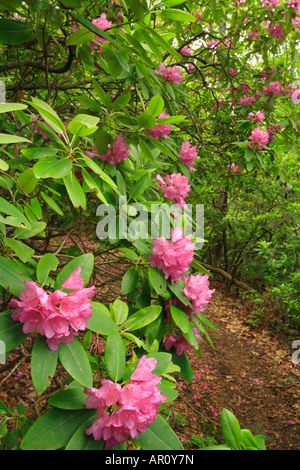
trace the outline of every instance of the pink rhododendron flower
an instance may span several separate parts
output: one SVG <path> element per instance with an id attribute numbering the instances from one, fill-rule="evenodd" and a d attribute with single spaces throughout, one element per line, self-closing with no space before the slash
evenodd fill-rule
<path id="1" fill-rule="evenodd" d="M 277 124 L 275 124 L 271 123 L 267 130 L 269 137 L 269 142 L 273 142 L 274 141 L 274 137 L 273 136 L 278 133 L 283 129 L 283 127 Z"/>
<path id="2" fill-rule="evenodd" d="M 236 76 L 237 72 L 237 70 L 231 67 L 230 66 L 229 71 L 230 75 L 235 76 Z"/>
<path id="3" fill-rule="evenodd" d="M 295 19 L 292 19 L 292 22 L 295 27 L 300 31 L 300 17 L 296 17 Z"/>
<path id="4" fill-rule="evenodd" d="M 244 96 L 239 99 L 240 104 L 243 105 L 250 106 L 255 103 L 256 99 L 253 95 L 249 96 L 244 95 Z"/>
<path id="5" fill-rule="evenodd" d="M 282 39 L 283 37 L 283 29 L 280 24 L 280 23 L 275 24 L 273 23 L 272 22 L 269 28 L 269 34 L 278 39 Z"/>
<path id="6" fill-rule="evenodd" d="M 211 49 L 215 48 L 219 50 L 220 50 L 221 44 L 220 46 L 220 42 L 215 40 L 216 39 L 212 39 L 205 45 L 210 49 Z"/>
<path id="7" fill-rule="evenodd" d="M 269 140 L 269 135 L 267 131 L 263 131 L 258 127 L 251 131 L 252 132 L 249 138 L 252 142 L 251 144 L 248 144 L 248 147 L 252 149 L 253 148 L 253 144 L 256 144 L 256 150 L 260 150 L 264 148 L 267 144 Z"/>
<path id="8" fill-rule="evenodd" d="M 191 146 L 190 142 L 188 140 L 183 142 L 179 151 L 179 157 L 181 160 L 182 164 L 186 165 L 191 172 L 196 171 L 192 166 L 197 158 L 197 146 Z"/>
<path id="9" fill-rule="evenodd" d="M 259 111 L 255 113 L 251 112 L 248 114 L 248 118 L 252 120 L 255 124 L 257 122 L 261 122 L 265 119 L 265 115 L 261 112 Z"/>
<path id="10" fill-rule="evenodd" d="M 194 17 L 196 14 L 196 22 L 200 22 L 202 18 L 202 12 L 197 9 L 195 13 L 191 13 Z"/>
<path id="11" fill-rule="evenodd" d="M 166 279 L 170 277 L 172 283 L 181 280 L 184 275 L 188 270 L 194 256 L 194 245 L 191 240 L 191 235 L 187 236 L 183 236 L 183 227 L 177 227 L 171 230 L 171 240 L 169 241 L 162 236 L 157 239 L 153 240 L 153 253 L 149 258 L 151 268 L 152 267 L 157 267 L 164 272 Z"/>
<path id="12" fill-rule="evenodd" d="M 233 162 L 227 165 L 228 171 L 229 173 L 233 173 L 232 172 L 238 175 L 242 173 L 241 172 L 238 165 L 234 165 L 236 164 Z"/>
<path id="13" fill-rule="evenodd" d="M 181 70 L 179 66 L 171 66 L 167 67 L 161 62 L 160 61 L 159 67 L 156 71 L 156 74 L 161 77 L 164 77 L 166 81 L 170 83 L 175 82 L 176 84 L 180 84 L 182 77 L 180 74 Z"/>
<path id="14" fill-rule="evenodd" d="M 112 22 L 107 20 L 107 17 L 105 13 L 102 13 L 100 17 L 101 18 L 94 19 L 93 18 L 92 23 L 100 29 L 104 31 L 110 28 Z M 94 49 L 98 49 L 100 54 L 102 54 L 102 47 L 93 41 L 91 43 L 91 48 Z M 104 42 L 108 42 L 108 41 L 100 36 L 95 36 L 95 40 L 103 44 Z"/>
<path id="15" fill-rule="evenodd" d="M 93 435 L 95 440 L 105 440 L 105 450 L 109 450 L 112 446 L 116 446 L 121 442 L 126 442 L 129 437 L 137 439 L 139 433 L 145 432 L 150 424 L 158 417 L 159 406 L 168 397 L 161 394 L 158 385 L 162 378 L 151 372 L 156 368 L 157 363 L 156 359 L 143 356 L 138 361 L 136 369 L 133 373 L 128 383 L 122 387 L 118 384 L 106 379 L 101 380 L 102 387 L 99 390 L 95 388 L 87 389 L 83 391 L 88 395 L 85 404 L 88 409 L 94 408 L 97 409 L 98 418 L 94 422 L 91 427 L 86 430 L 86 435 Z"/>
<path id="16" fill-rule="evenodd" d="M 100 156 L 100 160 L 108 162 L 110 165 L 114 165 L 121 162 L 123 160 L 127 160 L 130 153 L 130 149 L 125 140 L 121 132 L 120 134 L 118 134 L 113 144 L 112 149 L 110 144 L 108 144 L 108 149 L 106 153 Z"/>
<path id="17" fill-rule="evenodd" d="M 49 348 L 54 351 L 57 349 L 60 343 L 70 343 L 74 341 L 74 337 L 78 331 L 86 329 L 87 325 L 87 319 L 90 318 L 92 309 L 91 300 L 93 298 L 95 287 L 83 288 L 83 281 L 80 276 L 81 269 L 79 266 L 66 280 L 61 287 L 73 290 L 69 294 L 59 290 L 49 294 L 40 287 L 34 282 L 28 281 L 24 281 L 25 289 L 19 293 L 19 300 L 13 298 L 8 305 L 13 309 L 12 316 L 12 320 L 23 322 L 23 333 L 29 333 L 36 331 L 46 337 L 46 342 Z"/>
<path id="18" fill-rule="evenodd" d="M 210 300 L 215 289 L 209 290 L 209 274 L 204 275 L 198 274 L 196 275 L 189 275 L 184 278 L 185 284 L 183 291 L 185 295 L 190 301 L 195 311 L 200 312 L 204 311 Z"/>
<path id="19" fill-rule="evenodd" d="M 273 9 L 275 7 L 273 6 L 278 6 L 280 4 L 280 0 L 262 0 L 262 5 L 267 8 L 269 9 Z"/>
<path id="20" fill-rule="evenodd" d="M 158 124 L 160 123 L 156 124 L 154 128 L 150 130 L 151 129 L 145 129 L 145 132 L 149 134 L 149 136 L 150 136 L 156 140 L 158 140 L 161 135 L 163 138 L 167 138 L 171 131 L 171 125 L 165 124 Z M 158 119 L 169 117 L 170 115 L 165 112 L 166 111 L 161 111 L 163 112 L 159 115 Z"/>
<path id="21" fill-rule="evenodd" d="M 254 31 L 254 33 L 251 29 L 248 34 L 248 39 L 252 40 L 256 40 L 259 39 L 259 34 L 257 30 Z"/>
<path id="22" fill-rule="evenodd" d="M 177 355 L 180 355 L 194 348 L 194 346 L 189 343 L 184 337 L 182 333 L 180 332 L 177 337 L 176 335 L 175 337 L 172 333 L 169 334 L 164 338 L 163 345 L 168 352 L 172 347 L 174 347 Z M 193 331 L 199 343 L 201 341 L 201 337 L 198 332 L 197 328 L 193 328 Z"/>
<path id="23" fill-rule="evenodd" d="M 189 179 L 180 173 L 170 175 L 166 175 L 165 180 L 159 175 L 155 176 L 159 182 L 159 186 L 162 190 L 165 198 L 172 200 L 181 208 L 185 208 L 186 206 L 185 199 L 190 191 L 191 188 L 189 184 Z"/>
<path id="24" fill-rule="evenodd" d="M 189 55 L 193 52 L 191 48 L 187 48 L 189 47 L 186 45 L 180 50 L 181 54 L 185 55 Z"/>
<path id="25" fill-rule="evenodd" d="M 273 82 L 271 82 L 267 85 L 269 86 L 264 87 L 264 94 L 272 96 L 273 95 L 280 95 L 282 91 L 282 87 L 280 83 L 277 81 Z"/>

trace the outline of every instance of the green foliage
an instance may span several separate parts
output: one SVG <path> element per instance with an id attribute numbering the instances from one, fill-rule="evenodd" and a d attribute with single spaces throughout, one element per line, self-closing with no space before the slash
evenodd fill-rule
<path id="1" fill-rule="evenodd" d="M 202 251 L 196 250 L 188 274 L 212 275 L 221 268 L 230 275 L 231 283 L 242 277 L 266 290 L 293 323 L 299 321 L 299 171 L 298 167 L 300 114 L 293 89 L 299 61 L 296 51 L 300 37 L 294 9 L 283 5 L 271 12 L 258 1 L 250 2 L 246 19 L 238 7 L 213 1 L 207 4 L 183 0 L 102 2 L 98 4 L 85 0 L 39 1 L 1 0 L 0 39 L 0 69 L 6 94 L 0 105 L 0 283 L 3 299 L 0 315 L 0 340 L 5 344 L 6 354 L 24 342 L 29 334 L 32 338 L 31 378 L 38 396 L 47 391 L 59 366 L 65 373 L 68 387 L 50 396 L 47 411 L 33 423 L 22 409 L 13 410 L 0 405 L 0 446 L 14 448 L 30 449 L 104 449 L 104 442 L 95 440 L 84 431 L 97 419 L 95 410 L 86 409 L 84 390 L 99 385 L 98 372 L 104 379 L 123 385 L 128 382 L 141 356 L 155 359 L 162 393 L 168 402 L 177 398 L 175 387 L 177 376 L 192 383 L 193 371 L 187 354 L 166 350 L 164 341 L 168 334 L 181 335 L 200 356 L 201 350 L 195 331 L 214 347 L 208 331 L 215 328 L 201 310 L 187 316 L 185 309 L 192 306 L 185 293 L 183 280 L 174 282 L 159 269 L 150 266 L 149 257 L 153 251 L 153 242 L 175 199 L 159 190 L 156 176 L 180 174 L 188 178 L 190 189 L 185 202 L 205 205 L 205 238 Z M 25 280 L 48 294 L 56 292 L 62 298 L 71 292 L 62 285 L 78 267 L 85 291 L 95 285 L 95 297 L 91 303 L 91 315 L 78 327 L 73 342 L 60 342 L 56 350 L 50 350 L 44 336 L 33 327 L 39 327 L 37 318 L 24 328 L 10 300 L 19 301 Z M 182 450 L 182 445 L 167 421 L 159 415 L 133 443 L 146 450 Z M 222 410 L 221 425 L 227 449 L 264 449 L 262 439 L 241 428 L 231 411 Z M 249 145 L 251 132 L 259 126 L 269 133 L 268 143 L 260 149 Z M 198 150 L 192 169 L 179 156 L 182 143 L 187 141 Z M 266 21 L 281 22 L 285 40 L 274 38 L 264 26 Z M 264 86 L 278 80 L 283 90 L 278 96 L 267 94 Z M 169 230 L 190 221 L 171 213 Z M 249 118 L 249 111 L 265 113 L 264 121 L 257 123 Z M 253 309 L 249 322 L 257 323 L 263 309 Z M 254 41 L 250 36 L 255 23 L 261 33 Z M 98 237 L 104 222 L 108 224 L 106 237 Z M 168 318 L 166 305 L 169 300 L 175 301 Z M 244 105 L 240 100 L 244 94 L 254 99 Z M 155 220 L 151 226 L 149 211 L 154 206 Z M 162 128 L 167 133 L 159 136 L 150 132 Z M 15 425 L 9 433 L 7 421 L 15 420 Z M 52 312 L 60 312 L 56 298 Z M 164 66 L 172 76 L 159 73 Z M 192 47 L 192 53 L 183 53 L 185 47 Z M 114 274 L 112 283 L 107 282 L 112 270 Z M 232 162 L 239 171 L 229 170 Z M 105 220 L 102 208 L 110 215 Z"/>

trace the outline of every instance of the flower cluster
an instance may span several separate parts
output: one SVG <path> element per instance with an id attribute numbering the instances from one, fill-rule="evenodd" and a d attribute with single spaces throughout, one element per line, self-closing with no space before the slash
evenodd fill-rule
<path id="1" fill-rule="evenodd" d="M 181 147 L 179 151 L 179 158 L 181 158 L 181 160 L 182 164 L 186 165 L 191 172 L 196 171 L 192 166 L 197 158 L 197 146 L 191 146 L 190 142 L 187 140 L 188 141 L 183 141 Z"/>
<path id="2" fill-rule="evenodd" d="M 216 289 L 209 289 L 209 278 L 208 274 L 202 275 L 201 273 L 196 275 L 189 275 L 184 278 L 185 284 L 183 291 L 185 295 L 190 301 L 195 311 L 200 312 L 204 311 L 210 300 Z"/>
<path id="3" fill-rule="evenodd" d="M 252 142 L 253 143 L 248 143 L 248 147 L 252 149 L 253 148 L 253 144 L 256 144 L 256 150 L 261 150 L 268 144 L 269 140 L 269 133 L 266 131 L 261 130 L 258 126 L 257 128 L 253 129 L 251 134 L 249 138 Z"/>
<path id="4" fill-rule="evenodd" d="M 107 17 L 105 13 L 102 13 L 100 17 L 101 18 L 94 19 L 92 20 L 92 24 L 93 24 L 100 29 L 104 31 L 110 28 L 112 22 L 107 20 Z M 100 54 L 102 54 L 102 47 L 93 41 L 91 43 L 91 48 L 94 49 L 98 49 Z M 95 40 L 103 44 L 104 42 L 108 42 L 108 41 L 100 36 L 95 36 Z"/>
<path id="5" fill-rule="evenodd" d="M 84 390 L 88 397 L 85 403 L 87 409 L 96 408 L 98 417 L 91 427 L 86 430 L 86 435 L 93 435 L 95 440 L 105 440 L 105 451 L 117 445 L 121 442 L 126 442 L 129 437 L 134 438 L 138 438 L 138 434 L 146 431 L 149 424 L 151 424 L 157 417 L 159 405 L 168 397 L 161 394 L 158 385 L 162 378 L 152 373 L 156 367 L 157 363 L 156 359 L 143 356 L 138 361 L 136 369 L 133 373 L 128 383 L 123 387 L 119 384 L 107 379 L 101 381 L 102 386 L 99 390 L 94 388 Z"/>
<path id="6" fill-rule="evenodd" d="M 283 37 L 283 29 L 280 24 L 281 23 L 275 23 L 277 24 L 271 23 L 270 27 L 269 28 L 269 34 L 274 37 L 278 39 L 282 39 Z"/>
<path id="7" fill-rule="evenodd" d="M 264 87 L 264 94 L 272 96 L 273 95 L 280 95 L 282 92 L 282 88 L 281 84 L 277 81 L 275 82 L 271 82 L 267 85 L 269 86 Z"/>
<path id="8" fill-rule="evenodd" d="M 108 149 L 106 153 L 100 156 L 100 159 L 107 162 L 111 165 L 115 165 L 123 160 L 127 160 L 130 153 L 130 149 L 125 140 L 123 137 L 122 133 L 121 133 L 117 135 L 112 147 L 112 149 L 110 144 L 108 144 Z"/>
<path id="9" fill-rule="evenodd" d="M 241 173 L 240 169 L 238 165 L 234 165 L 236 164 L 233 162 L 229 164 L 228 163 L 227 168 L 229 173 L 235 173 L 236 175 L 240 175 Z"/>
<path id="10" fill-rule="evenodd" d="M 280 4 L 280 0 L 262 0 L 262 5 L 267 8 L 269 9 L 273 9 L 274 6 L 278 6 Z"/>
<path id="11" fill-rule="evenodd" d="M 152 267 L 157 267 L 164 272 L 166 279 L 171 278 L 171 282 L 173 283 L 182 279 L 183 275 L 187 272 L 194 256 L 194 245 L 191 240 L 191 235 L 183 236 L 183 227 L 177 227 L 171 230 L 170 236 L 171 240 L 169 241 L 162 236 L 154 240 L 153 241 L 153 253 L 149 258 L 151 268 Z"/>
<path id="12" fill-rule="evenodd" d="M 257 113 L 250 112 L 248 115 L 248 119 L 250 119 L 255 123 L 264 121 L 265 117 L 265 115 L 260 111 L 255 112 Z"/>
<path id="13" fill-rule="evenodd" d="M 172 66 L 166 67 L 162 62 L 159 64 L 159 68 L 156 71 L 157 76 L 164 77 L 165 80 L 170 83 L 175 82 L 176 84 L 180 84 L 182 77 L 180 74 L 181 70 L 179 66 L 175 66 L 171 67 Z"/>
<path id="14" fill-rule="evenodd" d="M 166 175 L 165 180 L 159 175 L 155 176 L 159 182 L 159 188 L 157 189 L 162 189 L 164 197 L 174 201 L 176 205 L 182 208 L 186 207 L 185 199 L 190 191 L 191 188 L 189 184 L 189 179 L 180 173 L 170 175 Z"/>
<path id="15" fill-rule="evenodd" d="M 91 299 L 93 298 L 95 287 L 83 288 L 83 280 L 80 276 L 81 269 L 79 266 L 68 278 L 62 285 L 62 289 L 69 289 L 73 291 L 69 293 L 58 290 L 50 294 L 40 287 L 35 282 L 29 281 L 24 281 L 25 289 L 19 293 L 19 300 L 13 298 L 8 305 L 14 309 L 12 315 L 12 320 L 23 322 L 23 332 L 27 334 L 36 331 L 47 338 L 46 342 L 50 350 L 56 351 L 60 343 L 72 343 L 79 330 L 85 330 L 87 326 L 87 319 L 91 317 Z"/>
<path id="16" fill-rule="evenodd" d="M 144 131 L 148 133 L 150 137 L 155 138 L 153 139 L 158 140 L 161 135 L 163 138 L 167 138 L 171 131 L 171 125 L 165 124 L 156 124 L 154 128 L 150 130 L 148 129 L 144 129 L 146 130 Z M 165 112 L 165 111 L 161 111 L 163 112 L 158 116 L 158 119 L 166 118 L 170 116 L 170 115 Z"/>

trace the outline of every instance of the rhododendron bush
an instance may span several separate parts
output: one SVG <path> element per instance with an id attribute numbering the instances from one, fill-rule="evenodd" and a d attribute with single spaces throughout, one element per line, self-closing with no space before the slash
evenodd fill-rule
<path id="1" fill-rule="evenodd" d="M 208 331 L 214 326 L 204 314 L 213 294 L 210 273 L 201 263 L 200 245 L 207 242 L 195 235 L 196 222 L 188 233 L 182 212 L 187 206 L 201 204 L 225 191 L 229 193 L 244 184 L 255 185 L 261 175 L 268 174 L 282 186 L 288 185 L 289 175 L 284 165 L 287 153 L 297 154 L 300 114 L 297 108 L 297 44 L 299 40 L 300 2 L 248 0 L 234 2 L 181 0 L 149 1 L 126 0 L 94 2 L 80 0 L 0 0 L 0 70 L 1 74 L 0 133 L 0 234 L 1 238 L 0 277 L 2 304 L 0 315 L 0 339 L 7 355 L 17 347 L 23 347 L 31 358 L 31 378 L 37 396 L 47 396 L 47 407 L 28 428 L 18 443 L 21 449 L 126 449 L 127 445 L 143 449 L 181 450 L 183 446 L 169 424 L 160 414 L 161 406 L 177 399 L 177 377 L 192 382 L 193 374 L 187 351 L 195 350 L 200 356 L 202 341 L 212 342 Z M 141 207 L 147 212 L 146 222 L 150 222 L 151 207 L 159 205 L 171 224 L 167 232 L 159 233 L 159 223 L 155 223 L 155 232 L 144 220 L 132 226 Z M 106 237 L 99 237 L 99 225 L 106 210 L 114 212 L 115 217 L 106 221 Z M 124 226 L 124 210 L 127 222 L 135 231 Z"/>

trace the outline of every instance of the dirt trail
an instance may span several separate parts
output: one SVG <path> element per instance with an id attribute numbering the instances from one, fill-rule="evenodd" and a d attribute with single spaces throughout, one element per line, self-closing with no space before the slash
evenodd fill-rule
<path id="1" fill-rule="evenodd" d="M 233 412 L 240 422 L 241 427 L 249 428 L 255 434 L 264 434 L 266 438 L 266 447 L 270 450 L 300 450 L 300 365 L 293 365 L 291 358 L 292 351 L 290 342 L 270 335 L 269 331 L 260 327 L 253 328 L 246 321 L 248 314 L 246 306 L 239 305 L 218 286 L 212 300 L 204 313 L 218 330 L 207 329 L 214 344 L 213 349 L 206 339 L 201 346 L 201 359 L 193 352 L 190 356 L 194 372 L 194 380 L 192 385 L 182 381 L 179 391 L 179 398 L 175 407 L 175 416 L 181 414 L 189 422 L 183 425 L 177 422 L 177 431 L 184 441 L 192 439 L 194 435 L 202 435 L 206 433 L 207 423 L 211 424 L 210 430 L 219 430 L 219 415 L 223 406 Z M 190 444 L 185 444 L 190 448 Z"/>

